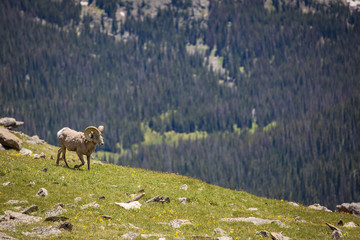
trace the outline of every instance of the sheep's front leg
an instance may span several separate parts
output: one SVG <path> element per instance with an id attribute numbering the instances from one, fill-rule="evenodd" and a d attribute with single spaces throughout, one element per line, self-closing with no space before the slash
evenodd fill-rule
<path id="1" fill-rule="evenodd" d="M 74 166 L 75 170 L 77 168 L 79 168 L 85 164 L 83 157 L 83 155 L 79 153 L 77 153 L 78 156 L 81 162 L 81 164 L 77 165 Z"/>
<path id="2" fill-rule="evenodd" d="M 66 165 L 69 169 L 69 167 L 67 163 L 65 155 L 66 153 L 66 148 L 64 147 L 60 147 L 58 151 L 57 159 L 56 164 L 59 165 L 59 163 L 60 159 L 64 159 Z M 61 158 L 61 154 L 62 152 L 62 156 Z"/>
<path id="3" fill-rule="evenodd" d="M 88 170 L 90 170 L 90 163 L 91 155 L 87 155 L 87 158 Z"/>
<path id="4" fill-rule="evenodd" d="M 60 156 L 62 152 L 62 148 L 60 147 L 58 151 L 57 157 L 56 164 L 59 165 L 60 157 Z"/>

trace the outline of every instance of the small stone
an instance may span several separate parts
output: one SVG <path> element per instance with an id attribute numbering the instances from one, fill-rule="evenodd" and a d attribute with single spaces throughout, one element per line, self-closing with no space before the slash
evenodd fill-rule
<path id="1" fill-rule="evenodd" d="M 246 210 L 251 211 L 258 211 L 258 209 L 256 208 L 249 208 Z"/>
<path id="2" fill-rule="evenodd" d="M 182 190 L 187 191 L 188 187 L 186 184 L 183 185 L 179 188 Z"/>
<path id="3" fill-rule="evenodd" d="M 38 206 L 37 205 L 33 205 L 29 207 L 22 211 L 23 214 L 27 214 L 38 211 Z"/>
<path id="4" fill-rule="evenodd" d="M 77 197 L 74 199 L 76 203 L 77 202 L 78 202 L 82 200 L 82 198 L 81 197 Z"/>
<path id="5" fill-rule="evenodd" d="M 35 185 L 35 182 L 34 181 L 30 181 L 28 185 L 29 186 L 31 187 Z"/>
<path id="6" fill-rule="evenodd" d="M 34 145 L 38 144 L 45 143 L 45 141 L 40 139 L 39 136 L 35 135 L 26 140 L 26 142 Z"/>
<path id="7" fill-rule="evenodd" d="M 92 202 L 88 204 L 82 206 L 81 209 L 86 209 L 92 207 L 93 208 L 97 208 L 101 206 L 98 204 L 97 203 L 95 200 L 94 202 Z"/>
<path id="8" fill-rule="evenodd" d="M 271 232 L 270 235 L 273 240 L 290 240 L 292 239 L 286 236 L 281 233 Z"/>
<path id="9" fill-rule="evenodd" d="M 23 155 L 31 155 L 34 153 L 30 150 L 25 148 L 23 148 L 20 150 L 20 154 Z"/>
<path id="10" fill-rule="evenodd" d="M 45 168 L 40 171 L 46 172 L 49 170 L 46 168 Z"/>
<path id="11" fill-rule="evenodd" d="M 4 146 L 0 143 L 0 151 L 2 151 L 6 150 Z M 0 236 L 1 236 L 1 235 L 0 234 Z M 1 239 L 1 238 L 0 237 L 0 239 Z"/>
<path id="12" fill-rule="evenodd" d="M 4 186 L 8 186 L 12 183 L 10 182 L 6 182 L 1 184 Z"/>
<path id="13" fill-rule="evenodd" d="M 135 202 L 125 203 L 119 203 L 115 202 L 115 204 L 120 206 L 126 209 L 126 210 L 135 209 L 140 209 L 141 205 L 142 204 L 137 201 L 133 201 Z"/>
<path id="14" fill-rule="evenodd" d="M 343 226 L 344 224 L 344 222 L 340 219 L 337 224 L 339 226 Z"/>
<path id="15" fill-rule="evenodd" d="M 105 230 L 105 227 L 103 226 L 98 227 L 102 230 Z"/>
<path id="16" fill-rule="evenodd" d="M 299 204 L 298 204 L 294 202 L 288 202 L 289 204 L 295 207 L 299 207 Z"/>
<path id="17" fill-rule="evenodd" d="M 64 216 L 51 216 L 47 217 L 44 221 L 49 221 L 53 222 L 60 221 L 64 221 L 68 220 L 68 218 Z"/>
<path id="18" fill-rule="evenodd" d="M 45 159 L 45 154 L 43 152 L 40 154 L 34 154 L 34 159 Z"/>
<path id="19" fill-rule="evenodd" d="M 186 204 L 187 202 L 187 198 L 183 197 L 182 198 L 178 198 L 179 202 L 182 204 Z"/>
<path id="20" fill-rule="evenodd" d="M 10 205 L 23 204 L 28 204 L 28 201 L 24 200 L 25 201 L 15 200 L 10 200 L 4 204 Z"/>
<path id="21" fill-rule="evenodd" d="M 17 239 L 10 236 L 2 232 L 0 232 L 0 239 L 3 240 L 17 240 Z"/>
<path id="22" fill-rule="evenodd" d="M 59 229 L 63 229 L 71 232 L 72 231 L 73 225 L 69 222 L 65 222 L 59 225 Z"/>
<path id="23" fill-rule="evenodd" d="M 112 217 L 107 215 L 101 215 L 100 217 L 106 220 L 112 219 Z"/>
<path id="24" fill-rule="evenodd" d="M 48 217 L 57 216 L 63 213 L 67 212 L 67 210 L 62 207 L 64 206 L 60 203 L 61 204 L 57 204 L 54 208 L 55 209 L 50 210 L 45 213 L 45 215 L 48 219 Z"/>
<path id="25" fill-rule="evenodd" d="M 185 219 L 176 219 L 171 221 L 170 221 L 169 225 L 174 228 L 179 228 L 183 225 L 192 224 L 189 220 Z"/>
<path id="26" fill-rule="evenodd" d="M 222 236 L 226 236 L 227 234 L 223 229 L 219 228 L 215 228 L 214 231 L 215 233 Z"/>
<path id="27" fill-rule="evenodd" d="M 334 230 L 332 233 L 332 239 L 339 239 L 343 238 L 343 236 L 342 232 L 338 230 Z"/>
<path id="28" fill-rule="evenodd" d="M 262 237 L 270 237 L 270 233 L 267 231 L 263 231 L 265 230 L 261 231 L 257 231 L 256 234 L 261 236 Z"/>
<path id="29" fill-rule="evenodd" d="M 100 196 L 98 199 L 100 200 L 101 199 L 105 199 L 105 196 Z"/>
<path id="30" fill-rule="evenodd" d="M 57 236 L 57 235 L 62 233 L 57 226 L 49 226 L 47 227 L 37 227 L 32 229 L 33 232 L 24 232 L 21 234 L 28 236 L 36 238 L 43 238 L 48 237 L 53 235 Z"/>
<path id="31" fill-rule="evenodd" d="M 44 188 L 40 188 L 37 194 L 35 195 L 37 196 L 44 197 L 48 196 L 48 191 Z"/>
<path id="32" fill-rule="evenodd" d="M 138 237 L 139 235 L 139 234 L 132 232 L 128 232 L 130 233 L 127 233 L 121 236 L 122 238 L 127 239 L 133 239 Z"/>

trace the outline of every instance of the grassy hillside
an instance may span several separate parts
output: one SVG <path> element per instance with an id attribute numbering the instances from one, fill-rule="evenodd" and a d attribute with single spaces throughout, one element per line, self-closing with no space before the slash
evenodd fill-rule
<path id="1" fill-rule="evenodd" d="M 263 239 L 256 232 L 264 230 L 271 232 L 280 232 L 293 239 L 330 239 L 332 230 L 324 224 L 327 222 L 334 225 L 341 219 L 346 223 L 351 221 L 360 225 L 360 219 L 348 214 L 324 212 L 310 209 L 304 206 L 295 207 L 285 201 L 257 197 L 242 191 L 235 191 L 208 184 L 198 180 L 173 174 L 118 166 L 109 164 L 97 164 L 93 162 L 91 172 L 85 169 L 75 170 L 66 168 L 64 163 L 57 167 L 52 157 L 56 157 L 57 147 L 46 144 L 33 145 L 25 142 L 28 136 L 20 136 L 24 141 L 23 147 L 32 150 L 34 154 L 45 153 L 46 159 L 34 159 L 32 155 L 22 156 L 19 152 L 12 150 L 6 150 L 0 151 L 0 183 L 11 182 L 8 186 L 0 185 L 0 215 L 7 210 L 14 210 L 13 206 L 4 204 L 10 200 L 27 200 L 28 204 L 19 204 L 23 207 L 37 205 L 40 209 L 33 214 L 44 219 L 46 211 L 53 209 L 57 203 L 63 203 L 67 212 L 60 215 L 67 217 L 69 222 L 73 224 L 73 231 L 64 231 L 54 239 L 117 239 L 126 233 L 133 232 L 139 234 L 138 238 L 158 239 L 162 237 L 169 239 L 180 237 L 184 239 L 197 238 L 209 238 L 220 237 L 213 229 L 220 228 L 234 239 Z M 131 198 L 125 193 L 136 194 L 140 189 L 144 189 L 146 195 L 138 201 L 142 204 L 141 209 L 133 210 L 125 210 L 114 202 L 125 202 Z M 274 223 L 256 226 L 252 223 L 228 222 L 223 219 L 255 217 L 272 220 L 279 220 L 290 228 L 281 227 Z M 19 239 L 28 239 L 21 232 L 31 232 L 34 227 L 57 225 L 58 223 L 40 221 L 35 224 L 17 226 L 17 232 L 2 231 Z M 360 228 L 342 228 L 346 239 L 358 239 Z M 144 203 L 149 199 L 157 195 L 171 198 L 169 203 Z M 175 219 L 188 219 L 192 224 L 184 225 L 179 228 L 173 228 L 168 223 Z M 50 194 L 46 197 L 35 197 L 40 188 L 46 188 Z M 82 206 L 96 201 L 101 207 L 82 209 Z M 71 167 L 76 164 L 70 159 L 77 159 L 76 154 L 68 153 L 68 157 Z M 181 204 L 178 199 L 184 197 L 188 199 L 188 204 Z M 307 222 L 295 222 L 296 215 Z M 188 186 L 187 190 L 180 189 L 184 184 Z M 111 219 L 104 219 L 103 215 L 109 215 Z M 35 181 L 35 185 L 29 186 L 30 181 Z M 75 201 L 76 197 L 81 197 L 81 201 Z M 106 199 L 99 199 L 102 195 Z"/>

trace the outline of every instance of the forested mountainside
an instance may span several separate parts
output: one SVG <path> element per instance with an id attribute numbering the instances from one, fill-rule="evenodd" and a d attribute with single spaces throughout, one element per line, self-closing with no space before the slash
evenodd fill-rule
<path id="1" fill-rule="evenodd" d="M 158 1 L 163 5 L 152 8 L 149 1 L 90 1 L 91 6 L 83 6 L 70 0 L 55 1 L 39 0 L 9 1 L 0 1 L 0 115 L 14 117 L 25 122 L 23 130 L 29 134 L 38 134 L 49 143 L 56 144 L 56 132 L 64 126 L 82 130 L 89 125 L 105 125 L 105 145 L 101 150 L 117 152 L 118 156 L 104 154 L 104 160 L 114 163 L 165 171 L 171 171 L 203 179 L 208 182 L 264 196 L 308 203 L 319 202 L 330 207 L 342 202 L 359 201 L 360 197 L 360 46 L 360 13 L 350 10 L 340 2 L 332 1 L 322 4 L 315 1 L 265 1 L 261 0 L 227 1 Z M 166 142 L 166 134 L 172 131 L 176 133 L 205 133 L 202 138 L 177 140 L 174 144 Z M 145 135 L 150 130 L 163 136 L 164 141 L 157 143 L 146 142 Z M 110 32 L 104 30 L 110 21 L 112 25 Z"/>

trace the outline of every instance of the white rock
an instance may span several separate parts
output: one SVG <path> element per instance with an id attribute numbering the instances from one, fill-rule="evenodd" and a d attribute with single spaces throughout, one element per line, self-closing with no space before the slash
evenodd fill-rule
<path id="1" fill-rule="evenodd" d="M 128 232 L 130 233 L 127 233 L 121 236 L 122 238 L 127 239 L 133 239 L 139 236 L 139 234 L 132 232 Z"/>
<path id="2" fill-rule="evenodd" d="M 29 202 L 25 200 L 24 201 L 18 200 L 9 200 L 9 201 L 4 204 L 10 205 L 21 204 L 26 204 Z"/>
<path id="3" fill-rule="evenodd" d="M 4 186 L 8 186 L 12 183 L 10 182 L 6 182 L 1 184 Z"/>
<path id="4" fill-rule="evenodd" d="M 247 217 L 249 218 L 225 218 L 221 219 L 221 221 L 226 222 L 250 222 L 258 226 L 258 225 L 269 224 L 274 223 L 280 226 L 281 227 L 289 228 L 289 226 L 282 222 L 278 220 L 274 220 L 264 219 L 252 217 Z"/>
<path id="5" fill-rule="evenodd" d="M 182 204 L 186 204 L 187 202 L 187 198 L 183 197 L 182 198 L 178 198 L 178 201 Z"/>
<path id="6" fill-rule="evenodd" d="M 135 202 L 125 203 L 119 203 L 115 202 L 115 204 L 120 206 L 126 209 L 126 210 L 135 209 L 140 209 L 141 205 L 141 203 L 137 201 L 133 201 Z"/>
<path id="7" fill-rule="evenodd" d="M 289 204 L 295 207 L 299 207 L 299 204 L 298 204 L 294 202 L 289 202 Z"/>
<path id="8" fill-rule="evenodd" d="M 96 201 L 95 201 L 93 202 L 92 202 L 88 204 L 82 206 L 81 209 L 85 209 L 91 207 L 96 208 L 100 207 L 99 203 L 98 205 Z"/>
<path id="9" fill-rule="evenodd" d="M 30 155 L 34 153 L 30 150 L 25 148 L 23 148 L 20 150 L 20 154 L 23 155 Z"/>
<path id="10" fill-rule="evenodd" d="M 309 208 L 316 210 L 320 210 L 328 212 L 332 212 L 332 211 L 325 207 L 320 205 L 320 204 L 315 203 L 315 204 L 309 206 Z"/>
<path id="11" fill-rule="evenodd" d="M 81 197 L 77 197 L 74 199 L 76 203 L 77 202 L 78 202 L 82 200 L 82 198 Z"/>
<path id="12" fill-rule="evenodd" d="M 185 184 L 180 187 L 181 190 L 185 190 L 185 192 L 188 188 L 189 187 Z"/>
<path id="13" fill-rule="evenodd" d="M 345 224 L 344 223 L 344 227 L 349 228 L 355 228 L 358 226 L 353 222 L 349 222 Z"/>
<path id="14" fill-rule="evenodd" d="M 44 197 L 48 196 L 48 191 L 44 188 L 40 188 L 37 194 L 35 195 L 37 196 Z"/>
<path id="15" fill-rule="evenodd" d="M 246 210 L 251 211 L 258 211 L 258 209 L 256 208 L 249 208 Z"/>

